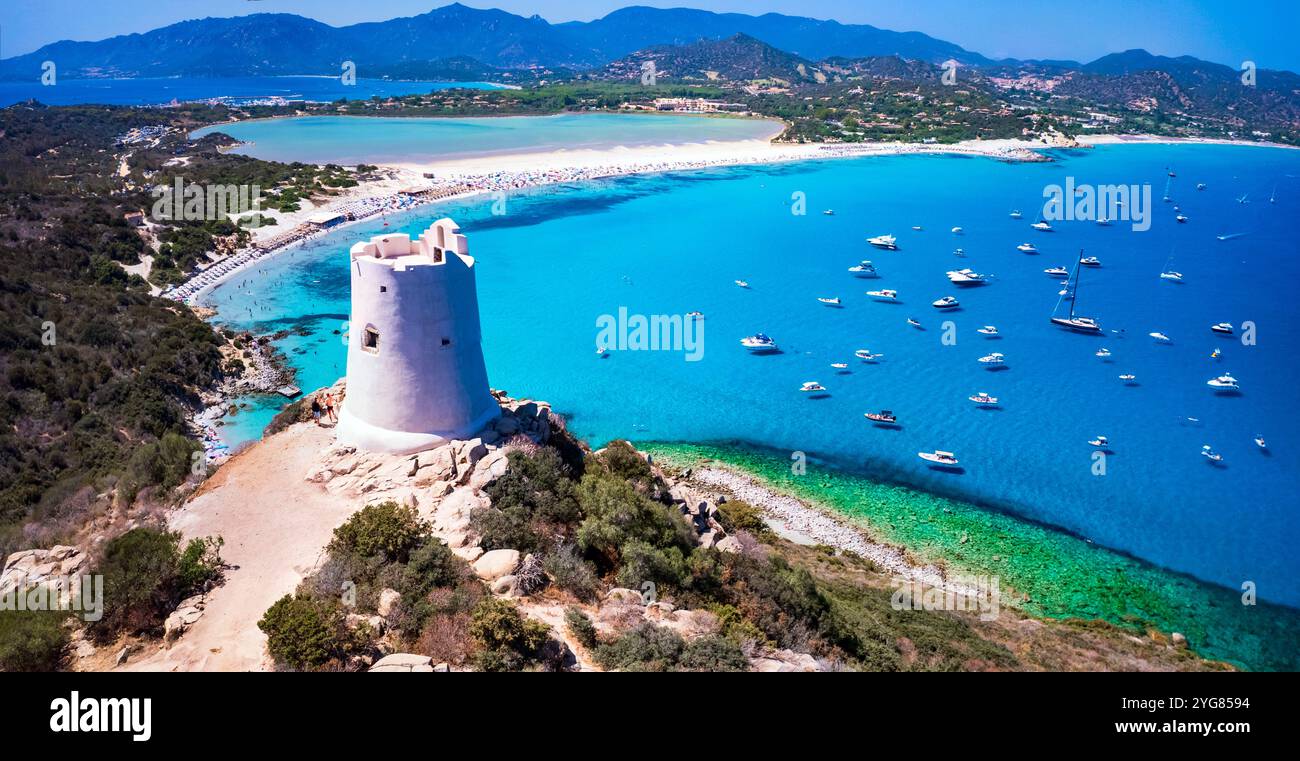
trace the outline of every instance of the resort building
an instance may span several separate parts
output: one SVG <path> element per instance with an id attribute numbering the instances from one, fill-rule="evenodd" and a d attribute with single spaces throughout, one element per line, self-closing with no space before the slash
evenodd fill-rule
<path id="1" fill-rule="evenodd" d="M 373 451 L 409 453 L 431 448 L 447 439 L 468 438 L 499 416 L 499 407 L 490 392 L 482 352 L 474 266 L 465 237 L 453 221 L 443 217 L 413 241 L 408 234 L 387 234 L 354 244 L 351 250 L 351 310 L 347 364 L 347 393 L 340 412 L 337 433 L 338 442 Z"/>

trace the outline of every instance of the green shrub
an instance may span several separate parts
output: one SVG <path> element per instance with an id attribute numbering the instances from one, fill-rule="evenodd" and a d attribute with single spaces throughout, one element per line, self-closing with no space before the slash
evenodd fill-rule
<path id="1" fill-rule="evenodd" d="M 568 607 L 565 612 L 566 629 L 583 648 L 591 649 L 596 647 L 598 641 L 596 627 L 586 613 L 575 607 Z"/>
<path id="2" fill-rule="evenodd" d="M 62 625 L 66 615 L 60 612 L 0 610 L 0 672 L 48 672 L 58 670 L 63 660 L 68 642 L 68 630 Z"/>
<path id="3" fill-rule="evenodd" d="M 107 542 L 97 572 L 104 577 L 104 616 L 92 625 L 94 631 L 104 638 L 122 631 L 141 632 L 156 628 L 170 612 L 182 591 L 177 576 L 180 553 L 177 547 L 179 534 L 153 528 L 142 527 L 133 529 Z"/>
<path id="4" fill-rule="evenodd" d="M 674 670 L 686 646 L 684 640 L 673 630 L 646 622 L 628 631 L 611 641 L 598 646 L 594 655 L 596 662 L 606 670 L 663 672 Z"/>
<path id="5" fill-rule="evenodd" d="M 763 518 L 761 510 L 746 502 L 738 500 L 730 500 L 718 505 L 718 521 L 730 533 L 740 530 L 747 531 L 756 536 L 762 536 L 768 534 L 770 530 Z"/>
<path id="6" fill-rule="evenodd" d="M 177 577 L 182 596 L 201 592 L 208 582 L 217 580 L 221 576 L 223 563 L 219 552 L 225 541 L 220 537 L 193 538 L 186 546 L 179 557 Z"/>
<path id="7" fill-rule="evenodd" d="M 549 576 L 556 587 L 568 592 L 578 599 L 584 601 L 589 601 L 595 598 L 600 588 L 600 582 L 592 565 L 581 557 L 574 545 L 565 543 L 544 556 L 543 561 L 543 570 Z"/>
<path id="8" fill-rule="evenodd" d="M 365 506 L 335 530 L 328 551 L 334 554 L 352 554 L 364 557 L 379 557 L 389 561 L 406 562 L 411 551 L 421 544 L 430 532 L 429 527 L 421 521 L 413 508 L 391 501 Z"/>
<path id="9" fill-rule="evenodd" d="M 548 639 L 548 628 L 542 623 L 524 618 L 513 604 L 497 598 L 485 597 L 473 610 L 468 632 L 481 649 L 477 662 L 480 668 L 486 671 L 509 671 L 518 670 L 537 660 Z"/>
<path id="10" fill-rule="evenodd" d="M 673 546 L 687 552 L 693 544 L 694 531 L 678 513 L 638 492 L 630 483 L 618 477 L 589 470 L 580 483 L 578 491 L 580 504 L 586 516 L 577 532 L 579 544 L 585 551 L 593 555 L 608 569 L 618 565 L 623 547 L 635 539 L 662 550 Z"/>
<path id="11" fill-rule="evenodd" d="M 582 516 L 570 471 L 556 451 L 550 448 L 542 448 L 531 454 L 516 450 L 508 453 L 508 471 L 485 489 L 492 502 L 492 507 L 476 509 L 471 516 L 471 525 L 482 538 L 481 545 L 486 549 L 514 548 L 523 551 L 536 551 L 550 541 L 567 536 Z"/>
<path id="12" fill-rule="evenodd" d="M 345 624 L 343 611 L 336 602 L 295 595 L 285 595 L 271 606 L 258 623 L 258 627 L 267 635 L 268 652 L 281 664 L 299 670 L 315 669 L 345 658 L 354 644 Z"/>
<path id="13" fill-rule="evenodd" d="M 656 548 L 641 540 L 629 540 L 622 548 L 622 564 L 616 575 L 618 585 L 639 590 L 646 581 L 659 585 L 681 586 L 686 579 L 688 572 L 685 557 L 680 547 Z"/>
<path id="14" fill-rule="evenodd" d="M 749 670 L 749 662 L 738 644 L 730 638 L 713 635 L 698 638 L 688 643 L 681 655 L 677 670 L 686 671 L 735 672 Z"/>

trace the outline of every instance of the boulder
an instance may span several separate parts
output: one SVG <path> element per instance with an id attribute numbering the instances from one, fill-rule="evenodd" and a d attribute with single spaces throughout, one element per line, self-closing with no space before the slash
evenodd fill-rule
<path id="1" fill-rule="evenodd" d="M 400 593 L 393 589 L 389 588 L 385 588 L 380 592 L 377 608 L 378 615 L 385 619 L 389 619 L 397 609 L 401 599 Z"/>
<path id="2" fill-rule="evenodd" d="M 1171 636 L 1172 645 L 1177 648 L 1187 648 L 1187 641 L 1185 636 L 1181 633 L 1177 632 L 1173 632 Z"/>
<path id="3" fill-rule="evenodd" d="M 495 429 L 498 434 L 503 437 L 508 437 L 517 434 L 520 429 L 518 421 L 514 416 L 505 415 L 498 419 L 495 425 Z"/>
<path id="4" fill-rule="evenodd" d="M 507 451 L 503 449 L 498 449 L 485 457 L 477 464 L 467 483 L 471 490 L 477 492 L 505 474 L 508 468 Z"/>
<path id="5" fill-rule="evenodd" d="M 715 546 L 719 551 L 735 553 L 740 553 L 743 548 L 742 544 L 738 538 L 734 536 L 728 536 L 716 542 Z"/>
<path id="6" fill-rule="evenodd" d="M 627 588 L 620 588 L 616 587 L 610 589 L 606 596 L 606 600 L 617 603 L 641 605 L 645 602 L 640 592 Z"/>
<path id="7" fill-rule="evenodd" d="M 517 580 L 516 575 L 508 574 L 493 581 L 490 588 L 492 593 L 498 595 L 510 595 L 514 593 Z"/>
<path id="8" fill-rule="evenodd" d="M 404 653 L 395 653 L 385 656 L 368 669 L 368 672 L 377 672 L 381 673 L 388 672 L 431 672 L 435 669 L 431 666 L 431 657 Z"/>
<path id="9" fill-rule="evenodd" d="M 513 549 L 499 549 L 485 553 L 473 563 L 474 571 L 479 578 L 485 581 L 494 581 L 513 572 L 520 562 L 520 553 Z"/>

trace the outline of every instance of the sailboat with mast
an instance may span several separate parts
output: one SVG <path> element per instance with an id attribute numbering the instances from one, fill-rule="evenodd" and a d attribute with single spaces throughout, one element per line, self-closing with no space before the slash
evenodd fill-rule
<path id="1" fill-rule="evenodd" d="M 1080 280 L 1080 266 L 1083 260 L 1083 250 L 1080 250 L 1072 275 L 1066 286 L 1050 319 L 1052 323 L 1076 332 L 1092 334 L 1102 334 L 1101 326 L 1094 318 L 1076 315 L 1076 310 Z M 1069 311 L 1067 316 L 1058 316 L 1061 304 L 1069 301 Z"/>

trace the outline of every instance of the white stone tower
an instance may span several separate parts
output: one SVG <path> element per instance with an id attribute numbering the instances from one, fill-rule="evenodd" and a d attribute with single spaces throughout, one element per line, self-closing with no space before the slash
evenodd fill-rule
<path id="1" fill-rule="evenodd" d="M 361 449 L 394 453 L 409 453 L 431 448 L 446 439 L 465 438 L 481 429 L 499 415 L 499 407 L 490 392 L 483 358 L 473 258 L 469 256 L 466 238 L 452 220 L 443 217 L 413 242 L 408 234 L 387 234 L 354 244 L 351 250 L 351 314 L 348 346 L 346 395 L 339 414 L 337 440 Z"/>

